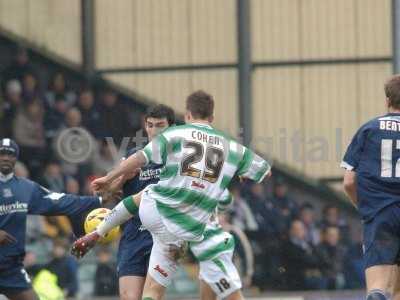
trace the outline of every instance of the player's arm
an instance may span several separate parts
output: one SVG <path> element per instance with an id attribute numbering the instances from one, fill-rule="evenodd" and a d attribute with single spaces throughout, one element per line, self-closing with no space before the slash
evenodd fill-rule
<path id="1" fill-rule="evenodd" d="M 358 201 L 357 196 L 357 187 L 356 176 L 356 172 L 348 170 L 346 170 L 344 175 L 343 184 L 344 190 L 347 195 L 350 199 L 353 205 L 357 206 Z"/>
<path id="2" fill-rule="evenodd" d="M 68 217 L 71 223 L 75 235 L 79 236 L 83 234 L 83 224 L 85 216 L 92 210 L 100 207 L 104 201 L 102 197 L 94 196 L 83 196 L 53 192 L 33 182 L 33 190 L 28 208 L 28 214 L 50 216 L 63 215 Z M 107 201 L 112 198 L 108 198 Z"/>
<path id="3" fill-rule="evenodd" d="M 140 151 L 124 160 L 115 168 L 111 171 L 105 176 L 97 179 L 92 182 L 92 186 L 93 190 L 99 193 L 103 193 L 107 190 L 114 188 L 122 187 L 123 183 L 132 176 L 132 172 L 136 170 L 141 168 L 147 164 L 146 158 L 142 151 Z"/>
<path id="4" fill-rule="evenodd" d="M 358 201 L 357 196 L 357 189 L 356 170 L 358 166 L 361 159 L 367 132 L 365 128 L 361 127 L 354 136 L 345 153 L 343 160 L 340 165 L 341 168 L 345 169 L 343 184 L 344 190 L 354 206 L 357 206 Z"/>
<path id="5" fill-rule="evenodd" d="M 105 176 L 100 178 L 93 181 L 92 186 L 95 191 L 100 192 L 110 188 L 111 184 L 116 180 L 120 180 L 125 181 L 132 176 L 133 173 L 139 169 L 147 165 L 151 161 L 155 163 L 165 163 L 166 152 L 167 146 L 167 142 L 164 136 L 160 134 L 142 150 L 137 152 L 121 162 L 116 168 L 111 171 Z"/>
<path id="6" fill-rule="evenodd" d="M 79 214 L 79 213 L 100 207 L 102 203 L 101 197 L 93 196 L 83 196 L 53 192 L 43 187 L 38 184 L 34 183 L 33 190 L 28 208 L 28 213 L 35 215 L 48 215 L 46 216 L 64 215 L 69 216 Z"/>
<path id="7" fill-rule="evenodd" d="M 241 161 L 238 166 L 237 175 L 241 178 L 246 178 L 254 181 L 260 183 L 267 179 L 271 176 L 271 167 L 269 163 L 264 159 L 249 149 L 244 146 L 244 153 Z"/>
<path id="8" fill-rule="evenodd" d="M 135 169 L 129 173 L 122 175 L 116 179 L 111 182 L 109 189 L 112 191 L 116 192 L 122 190 L 123 186 L 126 182 L 127 181 L 133 178 L 139 174 L 141 169 L 139 168 L 140 169 Z M 128 153 L 127 157 L 129 157 L 135 154 L 136 152 L 137 151 L 133 152 Z M 126 157 L 124 157 L 120 163 L 126 160 Z"/>

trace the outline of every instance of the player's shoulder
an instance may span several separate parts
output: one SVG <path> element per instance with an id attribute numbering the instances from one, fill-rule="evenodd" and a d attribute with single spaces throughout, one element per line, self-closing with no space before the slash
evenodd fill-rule
<path id="1" fill-rule="evenodd" d="M 14 176 L 14 178 L 15 182 L 28 186 L 35 186 L 39 184 L 27 178 L 18 176 Z"/>
<path id="2" fill-rule="evenodd" d="M 38 183 L 29 179 L 24 177 L 14 176 L 14 177 L 10 183 L 12 184 L 19 189 L 23 190 L 25 192 L 34 190 L 39 188 L 40 186 Z"/>
<path id="3" fill-rule="evenodd" d="M 385 115 L 381 115 L 376 117 L 375 117 L 367 121 L 361 125 L 358 131 L 359 132 L 361 133 L 362 132 L 368 131 L 376 129 L 379 129 L 380 125 L 380 123 L 382 120 L 386 120 L 391 116 Z"/>

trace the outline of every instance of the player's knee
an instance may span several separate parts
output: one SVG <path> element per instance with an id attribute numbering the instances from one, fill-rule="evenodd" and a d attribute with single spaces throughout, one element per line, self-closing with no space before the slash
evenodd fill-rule
<path id="1" fill-rule="evenodd" d="M 141 294 L 136 291 L 135 291 L 131 289 L 121 289 L 120 294 L 120 300 L 140 300 L 141 298 Z"/>
<path id="2" fill-rule="evenodd" d="M 390 295 L 387 293 L 381 290 L 377 289 L 373 290 L 371 290 L 368 294 L 366 300 L 390 300 L 392 299 Z"/>

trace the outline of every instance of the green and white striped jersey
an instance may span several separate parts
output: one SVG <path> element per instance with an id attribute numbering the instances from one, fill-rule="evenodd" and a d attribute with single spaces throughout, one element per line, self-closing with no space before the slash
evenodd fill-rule
<path id="1" fill-rule="evenodd" d="M 250 150 L 209 125 L 196 123 L 168 128 L 151 141 L 142 151 L 148 162 L 152 162 L 165 165 L 160 175 L 160 180 L 157 184 L 149 186 L 148 190 L 151 196 L 155 201 L 163 222 L 169 231 L 178 237 L 190 241 L 198 241 L 202 239 L 207 224 L 217 205 L 221 207 L 228 205 L 232 200 L 227 188 L 235 174 L 260 182 L 270 172 L 270 165 L 262 158 Z"/>

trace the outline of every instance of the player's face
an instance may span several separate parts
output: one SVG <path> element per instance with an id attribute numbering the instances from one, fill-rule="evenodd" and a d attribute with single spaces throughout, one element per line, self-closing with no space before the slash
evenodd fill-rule
<path id="1" fill-rule="evenodd" d="M 149 138 L 149 140 L 151 140 L 162 131 L 166 128 L 170 126 L 169 125 L 167 118 L 154 118 L 150 117 L 146 119 L 145 125 L 145 129 L 147 134 Z"/>
<path id="2" fill-rule="evenodd" d="M 0 152 L 0 173 L 4 174 L 2 175 L 7 175 L 11 173 L 13 170 L 16 162 L 16 158 L 13 154 L 6 152 Z"/>

